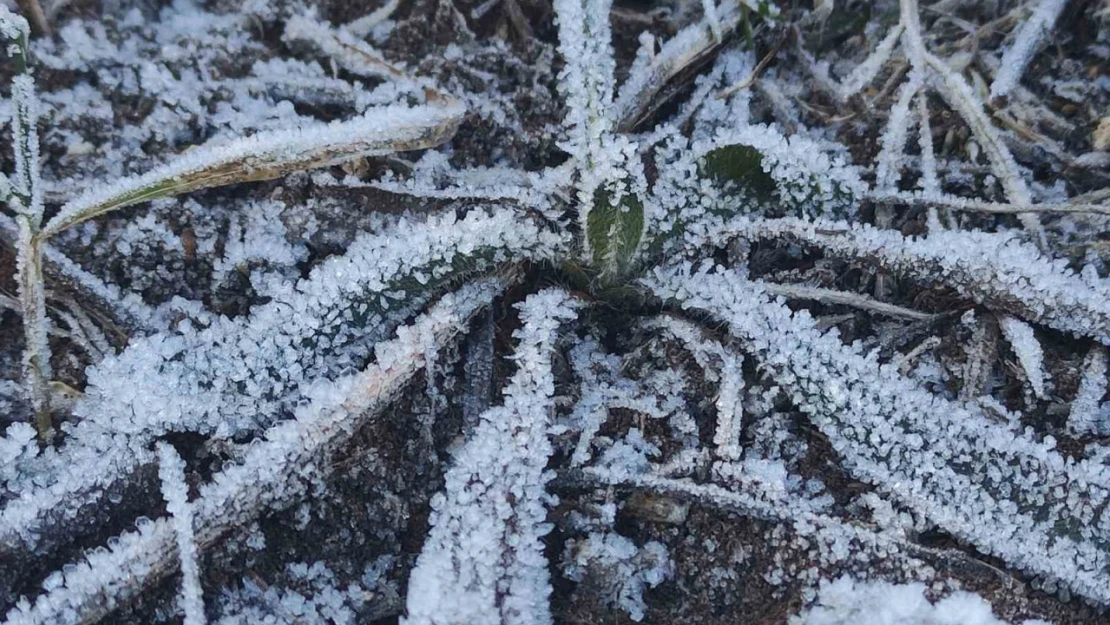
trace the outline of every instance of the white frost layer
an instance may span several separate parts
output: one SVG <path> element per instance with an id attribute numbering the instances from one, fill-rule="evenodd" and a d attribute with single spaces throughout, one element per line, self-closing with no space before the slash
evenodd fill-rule
<path id="1" fill-rule="evenodd" d="M 243 461 L 214 476 L 193 503 L 196 544 L 202 548 L 232 529 L 242 527 L 267 509 L 281 509 L 306 496 L 310 481 L 303 478 L 331 466 L 331 454 L 390 403 L 424 364 L 426 338 L 432 334 L 441 343 L 465 329 L 471 317 L 504 290 L 504 283 L 498 279 L 472 283 L 455 292 L 446 295 L 411 325 L 399 328 L 396 339 L 376 345 L 377 361 L 362 372 L 315 386 L 311 401 L 296 410 L 296 419 L 280 423 L 267 431 L 264 440 L 250 446 Z M 52 575 L 48 590 L 31 602 L 22 599 L 6 616 L 5 625 L 74 625 L 95 620 L 174 569 L 175 532 L 169 519 L 149 520 L 138 520 L 136 530 L 109 541 L 109 549 L 98 548 L 88 553 L 85 558 Z"/>
<path id="2" fill-rule="evenodd" d="M 1040 0 L 1032 14 L 1021 26 L 1012 44 L 1003 55 L 1000 64 L 999 71 L 990 87 L 990 95 L 992 99 L 1006 96 L 1018 83 L 1041 40 L 1050 32 L 1055 22 L 1068 0 Z"/>
<path id="3" fill-rule="evenodd" d="M 898 374 L 896 365 L 880 364 L 875 354 L 861 354 L 858 347 L 844 345 L 835 332 L 821 333 L 806 310 L 796 314 L 764 293 L 761 286 L 726 271 L 705 266 L 696 270 L 688 266 L 659 271 L 648 282 L 660 297 L 676 300 L 685 308 L 705 311 L 727 323 L 732 334 L 790 391 L 794 403 L 824 432 L 852 475 L 877 486 L 885 495 L 915 510 L 944 529 L 1016 567 L 1047 578 L 1049 591 L 1059 584 L 1097 603 L 1110 604 L 1110 588 L 1104 583 L 1110 568 L 1110 511 L 1110 468 L 1088 460 L 1077 461 L 1056 451 L 1054 438 L 1037 439 L 1031 432 L 1016 433 L 1007 425 L 995 423 L 975 404 L 946 401 Z"/>
<path id="4" fill-rule="evenodd" d="M 550 289 L 531 295 L 520 305 L 522 327 L 513 334 L 519 342 L 514 357 L 518 369 L 505 391 L 504 405 L 487 411 L 445 476 L 445 492 L 432 499 L 431 530 L 409 580 L 407 607 L 409 625 L 543 625 L 552 623 L 548 598 L 551 591 L 542 537 L 551 529 L 546 519 L 546 504 L 552 501 L 544 486 L 551 477 L 544 472 L 553 449 L 548 439 L 555 386 L 551 364 L 560 325 L 575 317 L 576 304 L 564 290 Z"/>
<path id="5" fill-rule="evenodd" d="M 741 217 L 689 240 L 692 249 L 726 243 L 730 237 L 757 239 L 788 239 L 803 245 L 817 247 L 826 253 L 876 264 L 888 270 L 907 274 L 915 279 L 949 286 L 974 301 L 1077 336 L 1089 336 L 1110 346 L 1110 282 L 1103 280 L 1088 281 L 1067 267 L 1067 260 L 1051 260 L 1012 234 L 971 231 L 947 231 L 931 233 L 927 238 L 905 237 L 895 231 L 879 229 L 868 225 L 826 220 L 777 219 L 759 221 Z"/>
<path id="6" fill-rule="evenodd" d="M 1000 620 L 993 615 L 990 604 L 980 596 L 969 592 L 955 592 L 933 604 L 925 596 L 926 587 L 923 583 L 895 584 L 879 581 L 874 582 L 858 581 L 846 576 L 833 581 L 826 581 L 821 584 L 815 604 L 789 620 L 789 625 L 1010 625 L 1007 621 Z M 1043 620 L 1025 620 L 1021 625 L 1051 625 Z"/>

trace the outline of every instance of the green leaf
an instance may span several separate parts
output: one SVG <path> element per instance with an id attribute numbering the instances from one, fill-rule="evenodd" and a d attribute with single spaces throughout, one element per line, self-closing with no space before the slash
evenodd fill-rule
<path id="1" fill-rule="evenodd" d="M 746 203 L 748 210 L 760 206 L 771 214 L 791 213 L 801 217 L 819 215 L 841 218 L 848 217 L 854 209 L 854 196 L 851 185 L 832 176 L 811 172 L 804 178 L 779 179 L 763 169 L 765 157 L 756 147 L 737 143 L 716 148 L 706 153 L 699 173 L 719 183 L 730 183 L 726 193 L 739 193 L 756 204 Z M 832 196 L 822 199 L 822 185 L 833 187 Z"/>
<path id="2" fill-rule="evenodd" d="M 776 182 L 770 173 L 764 171 L 762 166 L 763 156 L 758 150 L 750 146 L 737 144 L 722 147 L 707 153 L 705 157 L 704 173 L 718 181 L 729 181 L 737 183 L 752 191 L 761 199 L 770 199 L 776 190 Z"/>
<path id="3" fill-rule="evenodd" d="M 618 203 L 614 205 L 611 192 L 603 187 L 595 192 L 593 206 L 587 217 L 587 239 L 593 263 L 600 271 L 603 281 L 609 281 L 624 275 L 630 267 L 643 235 L 644 227 L 644 211 L 642 202 L 631 193 L 624 194 Z"/>

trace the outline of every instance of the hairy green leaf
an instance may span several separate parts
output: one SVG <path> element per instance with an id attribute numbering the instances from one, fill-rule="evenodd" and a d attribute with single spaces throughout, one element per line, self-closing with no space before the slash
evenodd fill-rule
<path id="1" fill-rule="evenodd" d="M 603 187 L 595 192 L 593 206 L 587 218 L 587 240 L 593 263 L 600 271 L 603 281 L 611 281 L 626 273 L 632 264 L 633 257 L 639 247 L 644 230 L 644 207 L 640 200 L 630 193 L 625 193 L 615 205 L 611 192 Z"/>

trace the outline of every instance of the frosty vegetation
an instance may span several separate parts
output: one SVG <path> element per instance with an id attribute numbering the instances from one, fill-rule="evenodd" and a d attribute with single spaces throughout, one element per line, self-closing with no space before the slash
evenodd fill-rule
<path id="1" fill-rule="evenodd" d="M 597 0 L 390 0 L 384 3 L 189 0 L 85 3 L 29 0 L 0 6 L 10 87 L 0 108 L 8 145 L 0 178 L 0 374 L 0 611 L 4 623 L 408 623 L 414 625 L 538 625 L 579 622 L 1004 625 L 1102 623 L 1110 610 L 1110 401 L 1106 401 L 1110 322 L 1110 165 L 1109 10 L 1102 2 L 813 2 L 674 0 L 646 5 Z"/>

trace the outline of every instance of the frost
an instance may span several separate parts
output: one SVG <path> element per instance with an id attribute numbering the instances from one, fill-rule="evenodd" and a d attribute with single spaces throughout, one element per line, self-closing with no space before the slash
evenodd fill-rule
<path id="1" fill-rule="evenodd" d="M 167 511 L 173 518 L 173 526 L 182 576 L 182 586 L 180 601 L 185 614 L 184 625 L 205 625 L 206 621 L 204 610 L 203 594 L 199 576 L 198 557 L 193 524 L 193 507 L 188 500 L 188 485 L 185 480 L 185 464 L 173 447 L 166 443 L 159 443 L 157 447 L 162 494 L 167 503 Z"/>
<path id="2" fill-rule="evenodd" d="M 500 281 L 477 281 L 443 297 L 411 326 L 398 330 L 398 338 L 378 344 L 378 361 L 363 371 L 314 388 L 311 401 L 297 409 L 295 418 L 272 427 L 260 442 L 249 447 L 241 462 L 227 467 L 201 488 L 198 498 L 192 502 L 197 546 L 207 545 L 228 532 L 257 518 L 265 509 L 284 509 L 307 494 L 307 476 L 315 466 L 330 467 L 333 454 L 358 430 L 358 425 L 376 417 L 423 365 L 424 346 L 422 337 L 432 331 L 444 341 L 461 331 L 472 316 L 504 289 Z M 136 531 L 124 533 L 109 543 L 110 548 L 91 551 L 84 559 L 65 568 L 64 584 L 53 587 L 30 603 L 22 602 L 6 615 L 8 625 L 28 625 L 48 622 L 66 625 L 84 622 L 135 596 L 145 586 L 171 572 L 176 565 L 174 529 L 169 519 L 138 519 Z M 4 520 L 10 522 L 11 504 L 4 509 Z"/>
<path id="3" fill-rule="evenodd" d="M 673 575 L 673 565 L 663 544 L 651 540 L 642 547 L 638 547 L 628 538 L 614 532 L 594 532 L 581 541 L 568 541 L 564 557 L 563 574 L 570 580 L 580 582 L 592 573 L 603 579 L 603 597 L 628 614 L 633 621 L 639 622 L 644 619 L 646 607 L 643 600 L 643 593 L 646 588 L 653 588 Z"/>
<path id="4" fill-rule="evenodd" d="M 846 576 L 835 580 L 821 582 L 816 602 L 800 614 L 789 618 L 789 625 L 928 625 L 1010 625 L 992 614 L 991 605 L 979 595 L 963 591 L 957 591 L 935 602 L 926 597 L 926 585 L 921 583 L 899 584 L 859 581 Z M 1052 625 L 1046 621 L 1026 620 L 1017 625 Z"/>
<path id="5" fill-rule="evenodd" d="M 602 0 L 557 0 L 546 15 L 514 0 L 492 0 L 462 9 L 447 1 L 405 11 L 393 0 L 347 24 L 326 22 L 351 11 L 256 0 L 211 12 L 188 0 L 88 17 L 59 12 L 54 35 L 29 42 L 51 92 L 34 94 L 26 22 L 0 6 L 0 29 L 14 63 L 12 96 L 0 113 L 11 124 L 12 170 L 0 178 L 0 236 L 13 250 L 26 329 L 22 382 L 0 381 L 10 419 L 0 440 L 0 592 L 10 624 L 94 622 L 133 601 L 138 613 L 204 622 L 200 561 L 209 564 L 209 613 L 223 623 L 362 622 L 377 591 L 410 624 L 553 623 L 567 603 L 550 600 L 552 567 L 615 608 L 648 620 L 645 591 L 674 575 L 694 546 L 710 565 L 664 590 L 720 598 L 749 574 L 785 603 L 799 590 L 806 609 L 793 622 L 922 622 L 1000 625 L 980 599 L 957 590 L 979 570 L 1021 574 L 1033 587 L 1109 606 L 1110 467 L 1104 447 L 1110 288 L 1093 237 L 1109 212 L 1097 187 L 1099 154 L 1074 157 L 1037 133 L 1074 123 L 1014 86 L 1064 3 L 1042 0 L 1001 61 L 975 45 L 974 25 L 940 14 L 937 32 L 923 32 L 917 0 L 900 0 L 897 24 L 880 17 L 862 27 L 869 50 L 848 51 L 825 2 L 779 33 L 768 2 L 707 0 L 639 11 Z M 316 531 L 345 493 L 333 486 L 388 415 L 418 437 L 388 441 L 417 479 L 385 501 L 399 519 L 423 524 L 418 495 L 442 476 L 419 557 L 406 557 L 395 526 L 326 535 L 326 549 L 286 563 L 287 540 L 258 530 L 262 515 L 294 532 Z M 1076 80 L 1074 51 L 1064 50 L 1065 78 L 1042 86 L 1076 104 L 1106 80 Z M 804 27 L 837 56 L 839 83 L 802 48 Z M 717 521 L 737 514 L 761 521 L 735 538 L 764 540 L 756 559 Z M 1076 347 L 1088 351 L 1059 449 L 1055 436 L 1071 386 Z M 1066 184 L 1030 183 L 1037 146 Z M 179 605 L 150 591 L 181 569 Z M 880 136 L 874 163 L 853 162 L 863 146 L 843 139 Z M 993 366 L 1003 333 L 1022 368 Z M 997 94 L 1014 94 L 987 107 L 981 73 L 995 71 Z M 944 142 L 934 147 L 929 107 L 942 104 Z M 1013 411 L 1016 376 L 1030 382 L 1024 414 Z M 157 520 L 127 516 L 158 511 L 156 471 L 168 514 Z M 1023 242 L 1006 215 L 1019 217 L 1041 248 Z M 921 539 L 922 531 L 952 535 L 951 547 Z M 1037 343 L 1042 332 L 1068 333 L 1068 340 Z M 722 534 L 691 532 L 709 517 Z M 169 195 L 207 189 L 204 196 L 179 202 Z M 377 519 L 348 506 L 351 524 Z M 6 399 L 25 384 L 32 402 Z M 866 109 L 891 98 L 890 115 Z M 404 606 L 397 592 L 412 564 Z M 16 374 L 14 348 L 0 367 Z M 975 307 L 959 325 L 950 312 Z M 15 421 L 34 410 L 38 427 Z M 820 578 L 855 575 L 817 588 Z"/>
<path id="6" fill-rule="evenodd" d="M 1100 436 L 1110 435 L 1110 421 L 1106 417 L 1107 413 L 1103 408 L 1101 401 L 1107 390 L 1107 350 L 1100 346 L 1094 346 L 1090 351 L 1084 361 L 1078 390 L 1072 403 L 1067 425 L 1069 430 L 1078 435 L 1092 434 Z"/>
<path id="7" fill-rule="evenodd" d="M 520 305 L 522 327 L 515 334 L 518 344 L 514 359 L 518 368 L 505 391 L 504 405 L 487 411 L 445 475 L 445 492 L 432 501 L 431 530 L 409 580 L 406 623 L 446 625 L 542 624 L 551 622 L 547 597 L 551 591 L 541 539 L 547 532 L 545 504 L 551 500 L 544 487 L 549 478 L 544 469 L 553 450 L 548 439 L 554 382 L 550 362 L 561 324 L 575 317 L 575 304 L 564 291 L 549 289 L 530 296 Z"/>
<path id="8" fill-rule="evenodd" d="M 1003 55 L 999 65 L 1000 69 L 990 87 L 990 95 L 991 99 L 1005 97 L 1019 83 L 1021 76 L 1036 50 L 1039 43 L 1051 30 L 1057 18 L 1068 0 L 1039 0 L 1030 17 L 1024 21 L 1014 37 L 1014 41 Z"/>
<path id="9" fill-rule="evenodd" d="M 875 359 L 841 343 L 835 333 L 820 333 L 807 313 L 796 313 L 760 294 L 760 285 L 726 273 L 710 273 L 709 265 L 695 271 L 688 267 L 659 272 L 649 283 L 661 297 L 676 299 L 686 309 L 701 309 L 727 322 L 733 335 L 789 388 L 793 402 L 827 435 L 851 472 L 949 531 L 1017 567 L 1043 575 L 1097 602 L 1110 600 L 1102 580 L 1110 564 L 1103 537 L 1108 518 L 1105 505 L 1110 499 L 1110 469 L 1085 461 L 1075 461 L 1054 450 L 1051 437 L 1042 442 L 992 421 L 973 405 L 950 402 L 925 391 Z"/>
<path id="10" fill-rule="evenodd" d="M 1025 323 L 1012 317 L 1004 317 L 1000 323 L 1002 331 L 1017 356 L 1036 397 L 1045 398 L 1045 375 L 1043 367 L 1044 355 L 1040 344 L 1035 335 L 1032 327 Z"/>

